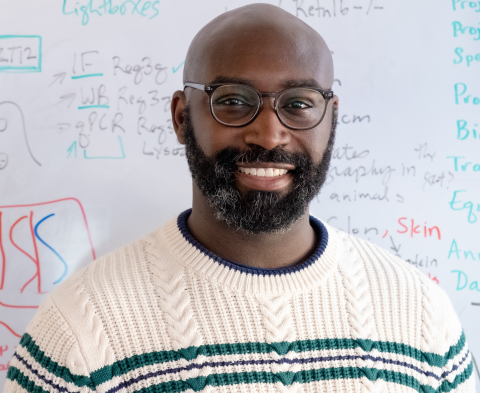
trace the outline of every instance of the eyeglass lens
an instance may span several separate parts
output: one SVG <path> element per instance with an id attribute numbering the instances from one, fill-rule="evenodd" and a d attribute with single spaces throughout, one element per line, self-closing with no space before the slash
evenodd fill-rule
<path id="1" fill-rule="evenodd" d="M 312 127 L 318 124 L 325 111 L 326 100 L 320 92 L 306 88 L 291 88 L 283 92 L 278 98 L 277 107 L 279 116 L 285 125 L 294 128 L 305 128 Z M 248 123 L 256 114 L 260 105 L 260 99 L 257 93 L 252 89 L 246 86 L 240 85 L 225 85 L 217 88 L 212 95 L 212 110 L 216 118 L 223 123 L 229 125 L 238 126 Z"/>

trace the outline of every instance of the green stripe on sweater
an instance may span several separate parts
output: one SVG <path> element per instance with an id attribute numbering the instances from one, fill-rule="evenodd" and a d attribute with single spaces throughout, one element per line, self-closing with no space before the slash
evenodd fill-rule
<path id="1" fill-rule="evenodd" d="M 28 333 L 25 333 L 19 343 L 22 347 L 26 348 L 30 355 L 45 369 L 56 376 L 62 378 L 66 382 L 72 383 L 79 387 L 87 386 L 94 390 L 94 384 L 89 377 L 85 376 L 72 374 L 68 368 L 60 365 L 48 357 L 39 347 Z"/>
<path id="2" fill-rule="evenodd" d="M 329 339 L 307 340 L 292 342 L 274 343 L 270 344 L 264 343 L 248 343 L 226 344 L 207 345 L 182 349 L 178 351 L 168 351 L 154 352 L 135 356 L 118 361 L 110 366 L 106 366 L 92 373 L 91 378 L 96 386 L 115 377 L 144 366 L 173 361 L 177 361 L 183 358 L 189 361 L 194 359 L 201 355 L 208 357 L 222 355 L 262 354 L 274 352 L 283 355 L 291 351 L 298 353 L 316 350 L 352 349 L 360 347 L 367 352 L 376 349 L 381 352 L 401 354 L 423 362 L 427 362 L 431 366 L 435 366 L 441 368 L 447 364 L 448 360 L 454 358 L 465 347 L 465 337 L 463 332 L 457 344 L 453 345 L 444 356 L 431 353 L 426 353 L 405 344 L 367 340 L 339 339 Z"/>
<path id="3" fill-rule="evenodd" d="M 461 374 L 457 375 L 451 383 L 447 380 L 443 381 L 440 387 L 437 391 L 442 392 L 449 392 L 453 390 L 459 385 L 469 379 L 473 372 L 473 363 L 472 359 L 471 359 L 468 366 L 465 369 Z"/>
<path id="4" fill-rule="evenodd" d="M 7 379 L 17 383 L 17 384 L 23 388 L 28 392 L 37 393 L 50 393 L 44 389 L 37 385 L 32 381 L 18 369 L 12 366 L 10 366 L 7 373 Z"/>
<path id="5" fill-rule="evenodd" d="M 221 386 L 230 386 L 242 384 L 247 384 L 262 383 L 271 384 L 279 382 L 284 385 L 288 386 L 296 382 L 302 384 L 323 381 L 343 379 L 356 379 L 365 377 L 372 381 L 376 381 L 380 379 L 385 381 L 403 385 L 411 388 L 421 393 L 436 393 L 449 392 L 454 389 L 470 377 L 473 369 L 472 363 L 451 383 L 445 380 L 440 387 L 436 389 L 428 385 L 423 385 L 415 378 L 399 372 L 369 368 L 359 368 L 345 367 L 310 370 L 304 370 L 296 373 L 292 372 L 282 372 L 278 373 L 264 372 L 251 372 L 235 373 L 215 374 L 182 380 L 161 383 L 140 389 L 137 393 L 182 392 L 192 388 L 195 392 L 203 390 L 208 385 L 216 387 Z"/>
<path id="6" fill-rule="evenodd" d="M 20 343 L 40 365 L 55 375 L 80 387 L 87 386 L 92 388 L 110 380 L 114 377 L 122 375 L 141 367 L 184 359 L 190 361 L 201 355 L 208 357 L 222 355 L 237 355 L 262 354 L 274 352 L 283 355 L 291 351 L 298 353 L 317 350 L 353 349 L 361 347 L 366 353 L 374 349 L 384 353 L 394 353 L 407 356 L 419 361 L 425 362 L 432 366 L 442 368 L 451 359 L 458 355 L 465 346 L 465 336 L 463 332 L 456 345 L 451 346 L 444 356 L 432 353 L 423 352 L 413 347 L 400 343 L 376 341 L 357 339 L 323 339 L 276 343 L 269 344 L 265 343 L 246 343 L 206 345 L 181 349 L 177 351 L 160 351 L 136 355 L 116 362 L 93 372 L 90 377 L 71 374 L 68 368 L 59 365 L 44 354 L 36 344 L 31 336 L 26 332 L 21 339 Z"/>
<path id="7" fill-rule="evenodd" d="M 281 372 L 277 373 L 267 372 L 249 372 L 214 374 L 184 380 L 166 382 L 140 389 L 138 393 L 181 392 L 192 389 L 196 392 L 204 389 L 207 385 L 214 386 L 231 386 L 241 384 L 266 383 L 270 384 L 279 382 L 287 386 L 296 382 L 302 384 L 321 381 L 343 379 L 356 379 L 365 377 L 371 381 L 383 380 L 387 382 L 391 382 L 409 387 L 421 393 L 434 393 L 449 392 L 465 381 L 471 376 L 473 369 L 473 364 L 470 360 L 469 366 L 451 382 L 445 380 L 437 390 L 428 385 L 421 385 L 417 379 L 408 375 L 398 372 L 373 368 L 364 368 L 344 367 L 309 370 L 304 370 L 297 372 Z M 38 386 L 19 370 L 12 366 L 8 370 L 7 378 L 17 383 L 27 391 L 33 393 L 48 393 Z"/>

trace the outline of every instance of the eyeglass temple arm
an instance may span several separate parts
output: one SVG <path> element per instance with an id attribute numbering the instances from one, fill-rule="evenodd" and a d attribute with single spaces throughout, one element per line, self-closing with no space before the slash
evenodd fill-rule
<path id="1" fill-rule="evenodd" d="M 204 91 L 205 91 L 205 85 L 204 85 L 193 83 L 188 82 L 184 84 L 184 91 L 186 87 L 189 87 Z"/>

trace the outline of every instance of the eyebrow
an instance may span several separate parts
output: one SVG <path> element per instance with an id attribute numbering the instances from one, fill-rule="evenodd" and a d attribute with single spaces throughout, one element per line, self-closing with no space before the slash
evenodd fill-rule
<path id="1" fill-rule="evenodd" d="M 253 88 L 253 83 L 251 80 L 235 77 L 219 76 L 209 83 L 210 84 L 228 83 L 233 84 L 241 84 L 246 85 Z"/>
<path id="2" fill-rule="evenodd" d="M 308 78 L 310 79 L 294 79 L 285 81 L 281 83 L 282 88 L 287 89 L 285 88 L 300 87 L 311 87 L 315 88 L 322 89 L 322 88 L 318 82 L 314 79 L 312 78 Z"/>
<path id="3" fill-rule="evenodd" d="M 311 78 L 305 79 L 292 79 L 280 82 L 281 89 L 284 89 L 298 87 L 309 87 L 314 88 L 323 89 L 320 85 L 315 79 Z M 230 83 L 228 84 L 240 84 L 255 88 L 254 84 L 251 80 L 237 77 L 218 76 L 208 84 Z M 327 88 L 323 90 L 328 90 Z"/>

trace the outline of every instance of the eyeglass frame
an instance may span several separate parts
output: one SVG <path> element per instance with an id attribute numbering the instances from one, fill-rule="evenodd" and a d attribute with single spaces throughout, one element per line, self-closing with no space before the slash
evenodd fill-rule
<path id="1" fill-rule="evenodd" d="M 263 97 L 274 97 L 274 111 L 282 125 L 293 130 L 308 130 L 317 127 L 322 121 L 325 116 L 328 103 L 334 96 L 333 90 L 329 89 L 325 90 L 311 87 L 291 87 L 276 93 L 272 92 L 261 92 L 249 86 L 237 83 L 220 83 L 205 85 L 190 82 L 186 82 L 184 85 L 184 90 L 189 87 L 206 92 L 209 97 L 209 107 L 213 118 L 220 124 L 231 127 L 243 127 L 253 122 L 257 118 L 263 107 Z M 286 91 L 294 88 L 303 88 L 319 92 L 326 101 L 324 111 L 319 121 L 315 125 L 307 127 L 293 127 L 286 124 L 279 115 L 277 105 L 279 96 Z M 218 119 L 214 112 L 213 107 L 212 99 L 214 91 L 222 86 L 242 86 L 252 90 L 258 95 L 260 103 L 255 113 L 250 120 L 245 123 L 238 125 L 234 125 L 225 123 Z"/>

